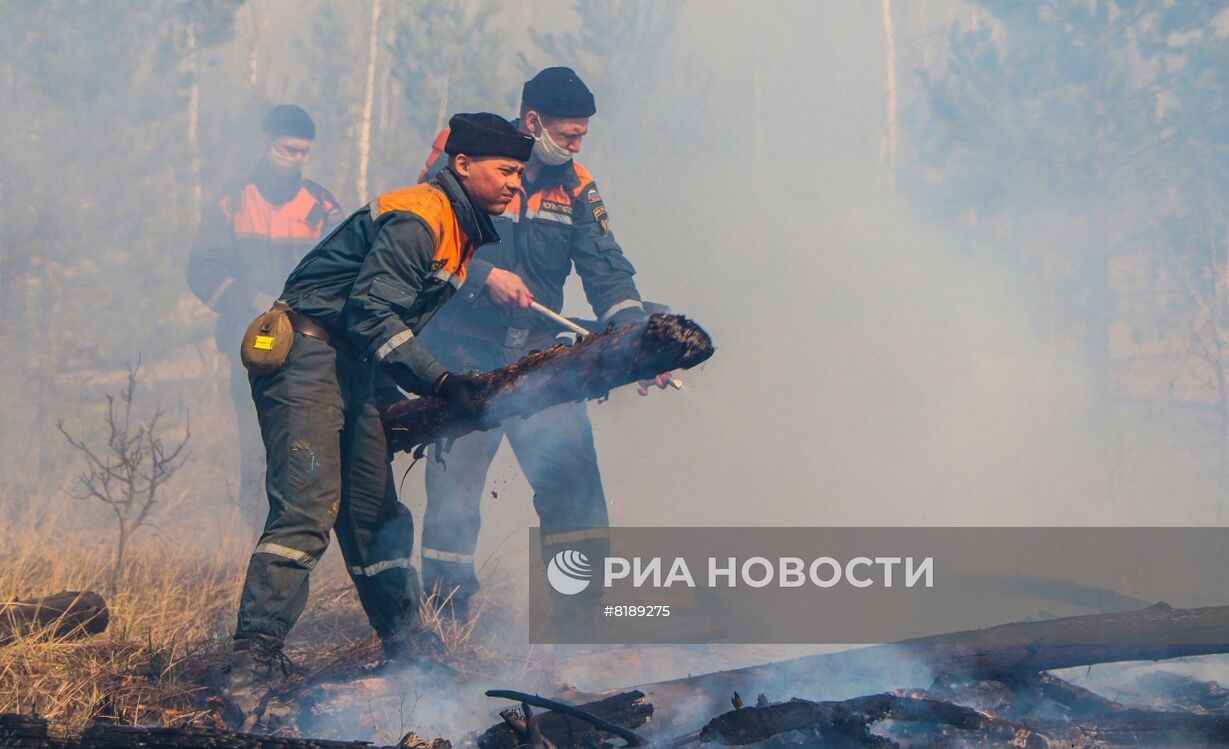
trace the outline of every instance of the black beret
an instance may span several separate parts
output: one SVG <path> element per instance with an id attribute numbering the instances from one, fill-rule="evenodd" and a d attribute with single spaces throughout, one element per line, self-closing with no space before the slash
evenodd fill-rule
<path id="1" fill-rule="evenodd" d="M 532 138 L 518 131 L 510 122 L 496 114 L 483 112 L 479 113 L 457 113 L 449 121 L 450 130 L 444 149 L 448 155 L 464 154 L 470 156 L 501 156 L 524 162 L 529 160 L 534 142 Z"/>
<path id="2" fill-rule="evenodd" d="M 535 110 L 549 116 L 575 118 L 590 117 L 596 113 L 594 97 L 588 88 L 572 69 L 565 67 L 552 67 L 544 69 L 524 84 L 522 95 L 522 107 Z"/>
<path id="3" fill-rule="evenodd" d="M 287 104 L 281 104 L 272 108 L 265 116 L 262 125 L 263 132 L 273 137 L 286 136 L 314 140 L 316 136 L 316 131 L 314 123 L 306 111 L 299 106 Z"/>

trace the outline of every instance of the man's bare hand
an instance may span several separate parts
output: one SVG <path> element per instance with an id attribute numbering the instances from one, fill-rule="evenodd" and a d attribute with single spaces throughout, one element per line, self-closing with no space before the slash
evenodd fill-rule
<path id="1" fill-rule="evenodd" d="M 524 308 L 529 307 L 533 300 L 533 296 L 521 278 L 513 272 L 493 267 L 486 281 L 485 288 L 487 293 L 493 301 L 499 304 Z"/>
<path id="2" fill-rule="evenodd" d="M 663 390 L 675 382 L 671 372 L 666 372 L 658 375 L 655 378 L 637 383 L 637 391 L 642 396 L 647 396 L 650 391 L 650 387 L 656 385 L 657 388 Z"/>

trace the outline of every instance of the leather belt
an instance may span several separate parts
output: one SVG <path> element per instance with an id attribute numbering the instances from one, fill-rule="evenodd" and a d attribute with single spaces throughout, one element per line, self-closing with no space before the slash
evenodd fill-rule
<path id="1" fill-rule="evenodd" d="M 448 322 L 447 329 L 452 332 L 508 348 L 543 349 L 556 343 L 556 334 L 550 331 L 486 325 L 462 319 Z"/>
<path id="2" fill-rule="evenodd" d="M 292 326 L 295 331 L 307 336 L 315 338 L 348 353 L 354 353 L 353 349 L 344 338 L 336 335 L 325 326 L 309 316 L 290 310 L 287 314 Z"/>

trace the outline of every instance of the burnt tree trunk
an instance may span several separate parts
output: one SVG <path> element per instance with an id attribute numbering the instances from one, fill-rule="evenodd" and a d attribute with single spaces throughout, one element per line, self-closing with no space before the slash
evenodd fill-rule
<path id="1" fill-rule="evenodd" d="M 509 418 L 529 416 L 554 405 L 604 397 L 614 388 L 651 378 L 663 372 L 694 367 L 711 357 L 715 349 L 709 336 L 697 324 L 680 315 L 655 314 L 646 322 L 587 336 L 571 346 L 560 344 L 528 355 L 505 367 L 479 375 L 483 383 L 477 402 L 482 415 L 478 422 L 456 418 L 441 397 L 425 397 L 402 401 L 385 409 L 382 415 L 389 445 L 393 450 L 410 451 L 424 445 L 495 427 Z"/>
<path id="2" fill-rule="evenodd" d="M 82 637 L 100 633 L 106 630 L 109 622 L 109 613 L 104 597 L 91 591 L 77 592 L 70 591 L 35 599 L 0 603 L 0 646 L 10 643 L 19 636 L 37 633 L 47 633 L 57 637 Z"/>

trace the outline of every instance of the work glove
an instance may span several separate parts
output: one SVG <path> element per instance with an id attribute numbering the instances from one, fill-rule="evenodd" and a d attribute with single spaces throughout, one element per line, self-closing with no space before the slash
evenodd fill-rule
<path id="1" fill-rule="evenodd" d="M 435 394 L 445 399 L 454 415 L 460 418 L 477 421 L 480 415 L 480 410 L 476 401 L 482 388 L 482 380 L 474 375 L 450 372 L 446 372 L 435 385 Z"/>

